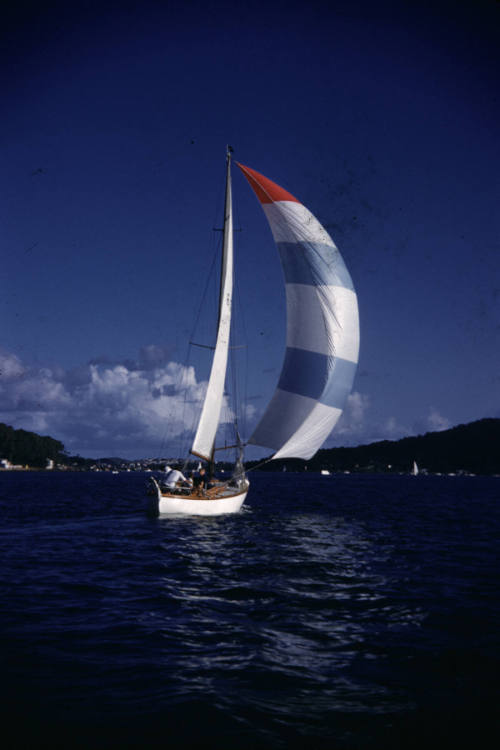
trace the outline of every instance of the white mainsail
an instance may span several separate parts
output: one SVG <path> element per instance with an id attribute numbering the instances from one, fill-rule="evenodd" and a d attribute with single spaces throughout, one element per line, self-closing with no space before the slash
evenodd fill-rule
<path id="1" fill-rule="evenodd" d="M 254 170 L 238 164 L 260 201 L 269 223 L 280 254 L 286 285 L 287 315 L 287 343 L 285 359 L 277 389 L 249 442 L 272 449 L 274 458 L 295 457 L 309 459 L 315 454 L 329 434 L 340 416 L 354 379 L 359 354 L 359 324 L 357 298 L 350 276 L 339 252 L 329 235 L 309 210 L 288 192 Z"/>
<path id="2" fill-rule="evenodd" d="M 191 450 L 192 453 L 206 460 L 212 460 L 216 434 L 219 423 L 221 410 L 224 394 L 224 386 L 226 374 L 230 334 L 233 281 L 233 230 L 231 180 L 230 168 L 231 164 L 231 150 L 227 152 L 227 171 L 224 218 L 223 249 L 218 330 L 210 377 L 198 426 Z"/>

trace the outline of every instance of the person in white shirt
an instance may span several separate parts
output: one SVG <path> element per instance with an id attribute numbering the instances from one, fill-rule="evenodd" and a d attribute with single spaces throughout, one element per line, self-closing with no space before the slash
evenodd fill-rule
<path id="1" fill-rule="evenodd" d="M 176 488 L 178 486 L 190 487 L 190 483 L 182 473 L 182 472 L 176 469 L 171 469 L 167 474 L 165 478 L 165 485 L 170 489 Z M 181 483 L 180 485 L 177 483 Z"/>

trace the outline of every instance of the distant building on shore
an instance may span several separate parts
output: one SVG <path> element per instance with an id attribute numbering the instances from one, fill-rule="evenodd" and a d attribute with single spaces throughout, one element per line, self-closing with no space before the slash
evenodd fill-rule
<path id="1" fill-rule="evenodd" d="M 11 463 L 8 459 L 0 459 L 0 469 L 3 470 L 23 470 L 25 467 L 21 465 L 15 465 Z"/>

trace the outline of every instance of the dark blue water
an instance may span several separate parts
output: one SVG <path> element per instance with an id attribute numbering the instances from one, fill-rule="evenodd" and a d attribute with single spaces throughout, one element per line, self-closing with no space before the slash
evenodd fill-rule
<path id="1" fill-rule="evenodd" d="M 499 567 L 500 479 L 464 477 L 323 476 L 302 474 L 255 474 L 243 513 L 217 518 L 154 518 L 145 512 L 143 475 L 20 473 L 0 473 L 1 655 L 2 729 L 13 733 L 12 747 L 87 747 L 352 748 L 495 747 L 486 737 L 497 729 L 500 638 Z"/>

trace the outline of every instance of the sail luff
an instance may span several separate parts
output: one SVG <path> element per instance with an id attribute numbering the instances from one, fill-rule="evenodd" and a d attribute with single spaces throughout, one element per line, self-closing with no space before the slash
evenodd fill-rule
<path id="1" fill-rule="evenodd" d="M 232 215 L 231 164 L 231 152 L 228 148 L 227 159 L 225 205 L 224 214 L 223 245 L 219 307 L 219 317 L 216 343 L 208 385 L 197 430 L 190 452 L 206 460 L 212 460 L 214 449 L 216 432 L 218 427 L 224 394 L 224 387 L 227 365 L 230 334 L 233 281 L 233 224 Z"/>

